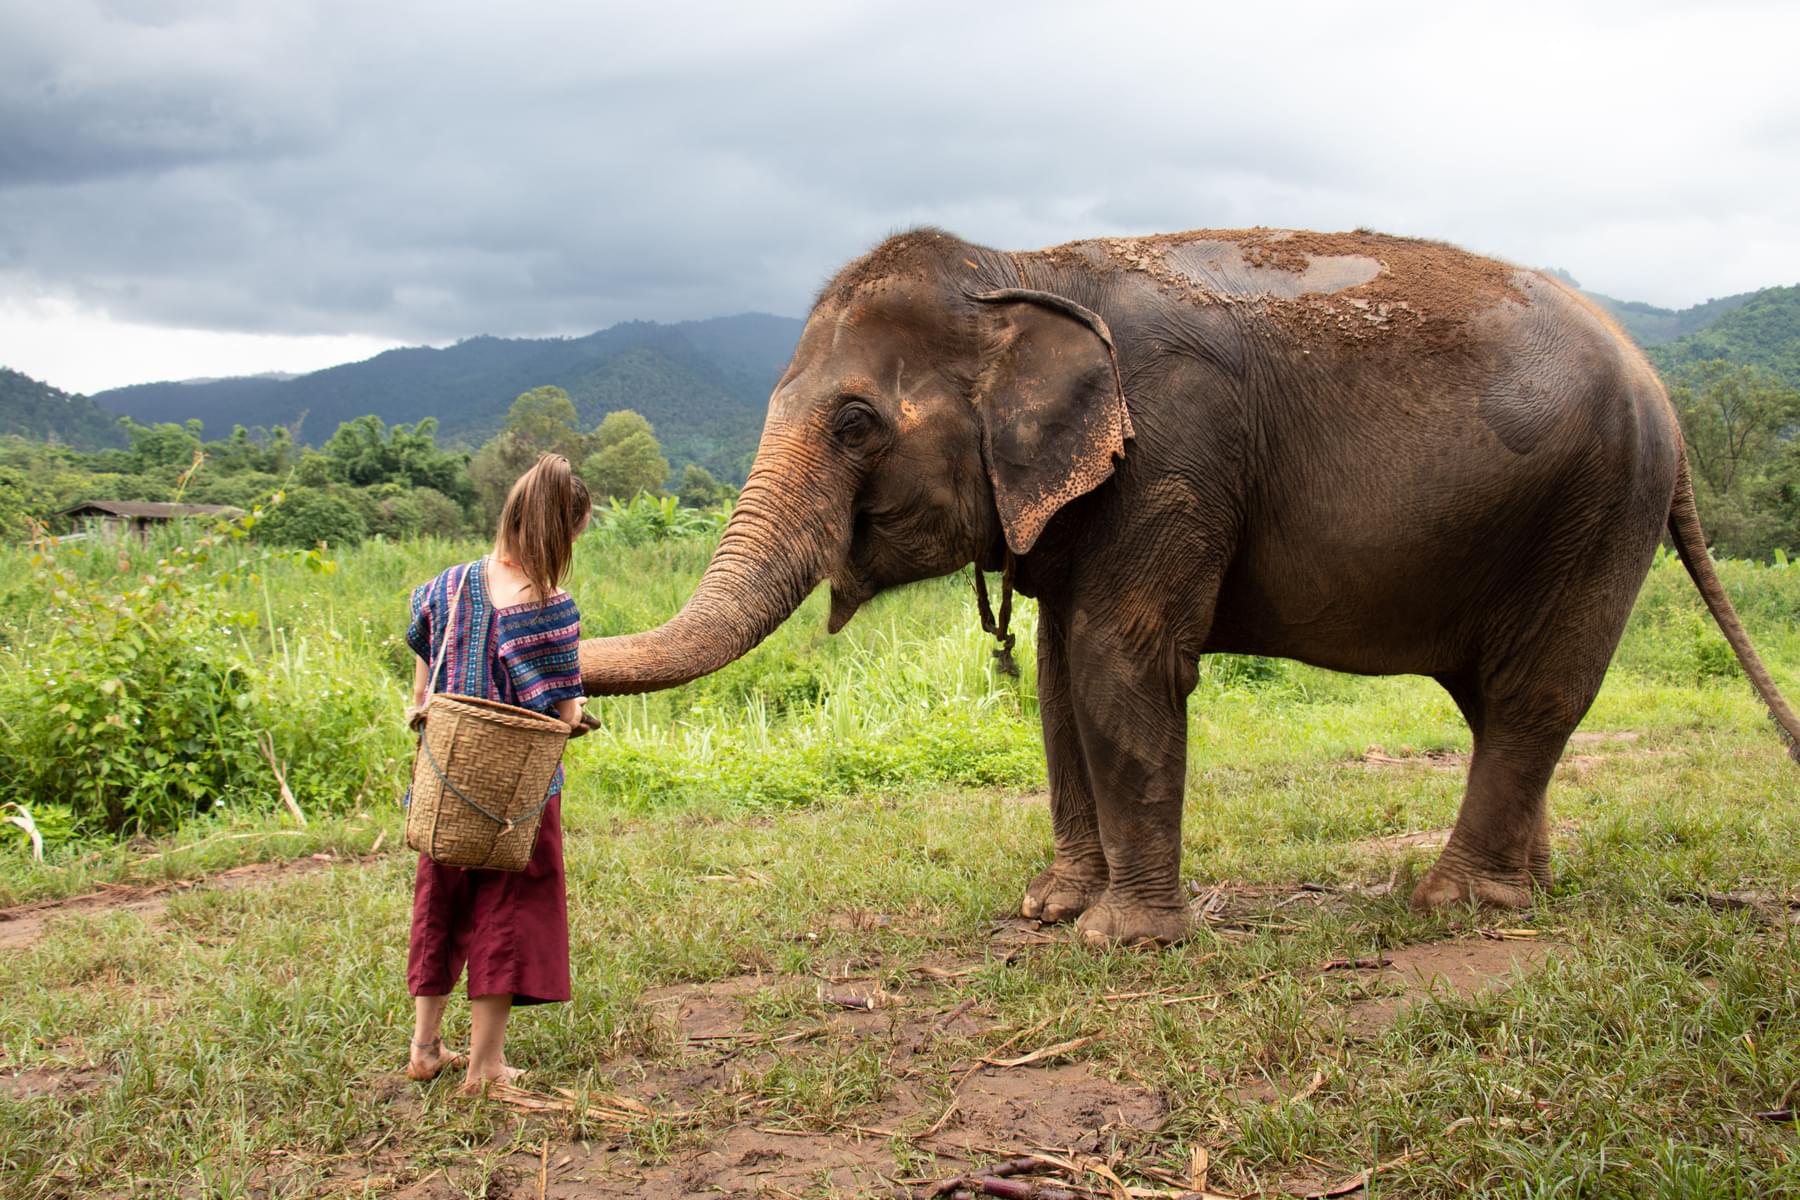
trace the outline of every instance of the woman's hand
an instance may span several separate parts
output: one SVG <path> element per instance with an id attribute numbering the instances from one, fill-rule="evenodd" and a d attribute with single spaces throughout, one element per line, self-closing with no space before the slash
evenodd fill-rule
<path id="1" fill-rule="evenodd" d="M 429 702 L 429 670 L 424 660 L 415 656 L 415 667 L 412 702 L 405 708 L 405 720 L 410 730 L 418 731 L 424 722 L 425 710 Z"/>
<path id="2" fill-rule="evenodd" d="M 578 738 L 599 727 L 599 723 L 596 718 L 585 710 L 579 710 L 577 719 L 571 722 L 570 739 Z"/>

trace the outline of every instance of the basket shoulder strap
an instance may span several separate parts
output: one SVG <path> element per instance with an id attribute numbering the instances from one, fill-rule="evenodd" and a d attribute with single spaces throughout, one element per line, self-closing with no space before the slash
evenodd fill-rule
<path id="1" fill-rule="evenodd" d="M 445 625 L 441 632 L 439 649 L 428 686 L 428 696 L 437 692 L 442 670 L 454 627 L 457 605 L 468 584 L 468 577 L 472 567 L 463 571 L 458 587 L 451 597 Z"/>

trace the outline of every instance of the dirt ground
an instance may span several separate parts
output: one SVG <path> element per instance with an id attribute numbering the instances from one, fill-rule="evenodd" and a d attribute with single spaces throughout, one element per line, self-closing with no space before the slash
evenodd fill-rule
<path id="1" fill-rule="evenodd" d="M 871 976 L 820 980 L 751 975 L 652 990 L 642 1002 L 671 1025 L 687 1050 L 680 1068 L 643 1069 L 621 1064 L 621 1096 L 658 1114 L 731 1111 L 736 1076 L 765 1069 L 781 1055 L 809 1053 L 821 1046 L 867 1040 L 880 1046 L 894 1085 L 873 1116 L 829 1131 L 792 1129 L 744 1111 L 699 1147 L 681 1149 L 662 1162 L 643 1163 L 601 1138 L 570 1141 L 548 1132 L 528 1137 L 537 1147 L 505 1156 L 488 1184 L 491 1197 L 639 1197 L 656 1200 L 723 1195 L 777 1197 L 805 1194 L 908 1195 L 979 1160 L 1036 1152 L 1066 1162 L 1115 1165 L 1155 1134 L 1168 1114 L 1163 1097 L 1129 1079 L 1108 1078 L 1089 1063 L 1059 1061 L 1059 1054 L 1009 1067 L 999 1054 L 965 1064 L 950 1096 L 924 1088 L 909 1069 L 913 1058 L 933 1052 L 940 1040 L 978 1034 L 991 1024 L 950 987 L 959 971 L 980 964 L 945 962 L 896 994 Z M 1342 1009 L 1345 1035 L 1353 1039 L 1377 1036 L 1410 1006 L 1433 994 L 1474 995 L 1539 967 L 1558 951 L 1557 945 L 1496 933 L 1469 939 L 1408 946 L 1369 960 L 1321 965 L 1379 976 L 1388 994 Z M 794 1034 L 757 1033 L 750 1009 L 759 993 L 813 986 L 829 1015 Z M 437 1172 L 396 1193 L 407 1200 L 453 1200 L 469 1180 Z M 1266 909 L 1275 889 L 1249 889 L 1220 903 L 1201 897 L 1223 924 L 1250 907 Z M 1017 920 L 996 930 L 996 947 L 1024 947 L 1060 934 Z M 1242 1090 L 1239 1101 L 1281 1103 L 1307 1095 L 1304 1080 Z M 1322 1177 L 1287 1181 L 1289 1194 L 1326 1193 L 1347 1181 Z M 896 1146 L 909 1149 L 919 1163 L 917 1174 L 896 1181 Z M 839 1007 L 868 998 L 873 1009 Z"/>
<path id="2" fill-rule="evenodd" d="M 1168 1114 L 1163 1096 L 1128 1078 L 1112 1078 L 1028 1036 L 1010 1049 L 959 1063 L 948 1094 L 914 1063 L 992 1028 L 996 1019 L 963 998 L 954 981 L 998 957 L 1006 961 L 1067 934 L 1015 919 L 996 924 L 982 959 L 929 958 L 912 969 L 908 985 L 892 991 L 891 973 L 802 978 L 753 974 L 650 990 L 641 1001 L 681 1050 L 675 1064 L 626 1061 L 608 1064 L 627 1119 L 665 1120 L 678 1129 L 687 1115 L 704 1114 L 715 1132 L 698 1145 L 682 1141 L 662 1161 L 642 1161 L 601 1132 L 577 1140 L 557 1135 L 577 1102 L 571 1095 L 525 1090 L 516 1123 L 500 1122 L 495 1145 L 536 1144 L 491 1162 L 485 1185 L 489 1198 L 761 1196 L 894 1194 L 897 1162 L 916 1161 L 919 1173 L 901 1185 L 919 1188 L 996 1156 L 1026 1153 L 1086 1164 L 1116 1163 L 1154 1135 Z M 1383 981 L 1382 995 L 1340 1009 L 1346 1037 L 1376 1037 L 1409 1007 L 1437 991 L 1469 996 L 1543 965 L 1557 946 L 1495 932 L 1484 937 L 1408 946 L 1373 959 L 1321 964 Z M 879 1106 L 861 1111 L 861 1123 L 826 1129 L 784 1127 L 741 1098 L 740 1078 L 768 1071 L 784 1057 L 859 1046 L 879 1052 L 889 1085 Z M 96 894 L 0 911 L 0 949 L 31 945 L 62 915 L 133 911 L 154 922 L 175 890 L 260 887 L 350 862 L 321 855 L 292 862 L 250 865 L 184 884 L 110 888 Z M 473 1167 L 434 1171 L 420 1179 L 391 1147 L 352 1156 L 314 1195 L 392 1195 L 410 1200 L 451 1200 L 481 1186 Z M 1291 905 L 1340 903 L 1350 892 L 1299 886 L 1220 886 L 1195 896 L 1195 913 L 1227 938 L 1238 922 Z M 43 1068 L 8 1073 L 0 1062 L 0 1092 L 19 1099 L 89 1090 L 107 1082 L 103 1071 Z M 754 1012 L 758 998 L 798 990 L 814 993 L 816 1017 L 772 1027 Z M 1306 1080 L 1276 1080 L 1238 1090 L 1242 1102 L 1281 1103 L 1306 1093 Z M 1439 844 L 1446 831 L 1432 830 L 1371 840 L 1364 849 L 1380 854 Z M 382 1085 L 398 1106 L 416 1105 L 421 1094 L 398 1073 Z M 827 918 L 835 928 L 868 928 L 885 920 L 876 913 L 839 913 Z M 1336 1186 L 1324 1178 L 1293 1181 L 1292 1195 Z"/>
<path id="3" fill-rule="evenodd" d="M 639 1197 L 660 1200 L 726 1195 L 784 1197 L 828 1187 L 843 1195 L 902 1195 L 959 1172 L 976 1159 L 1037 1152 L 1072 1163 L 1112 1162 L 1157 1131 L 1168 1112 L 1161 1096 L 1128 1080 L 1106 1079 L 1089 1064 L 1049 1060 L 1010 1067 L 975 1062 L 958 1079 L 952 1099 L 927 1094 L 907 1078 L 907 1060 L 938 1038 L 981 1030 L 986 1022 L 963 1007 L 934 1002 L 954 994 L 927 984 L 890 998 L 895 1008 L 833 1013 L 815 1038 L 891 1038 L 896 1085 L 874 1119 L 828 1132 L 789 1129 L 746 1115 L 706 1142 L 660 1163 L 642 1164 L 601 1140 L 567 1141 L 546 1133 L 535 1151 L 519 1151 L 503 1159 L 488 1195 L 573 1200 L 592 1197 Z M 761 990 L 798 982 L 771 976 L 741 976 L 651 992 L 644 1001 L 675 1023 L 696 1055 L 691 1067 L 647 1074 L 626 1092 L 658 1112 L 685 1111 L 729 1100 L 733 1072 L 757 1069 L 773 1056 L 793 1051 L 747 1030 L 745 1004 Z M 1350 1037 L 1375 1037 L 1411 1005 L 1436 992 L 1470 996 L 1541 966 L 1558 948 L 1535 940 L 1478 939 L 1415 945 L 1386 953 L 1376 972 L 1402 985 L 1400 993 L 1356 1004 L 1343 1014 Z M 438 1172 L 396 1193 L 405 1200 L 454 1200 L 463 1181 Z M 1305 1080 L 1243 1089 L 1239 1101 L 1280 1103 L 1305 1094 Z M 918 1155 L 921 1173 L 895 1184 L 895 1146 L 908 1143 Z M 830 986 L 831 996 L 861 997 L 880 991 L 874 979 L 851 979 Z M 1291 1194 L 1329 1191 L 1344 1180 L 1289 1180 Z"/>

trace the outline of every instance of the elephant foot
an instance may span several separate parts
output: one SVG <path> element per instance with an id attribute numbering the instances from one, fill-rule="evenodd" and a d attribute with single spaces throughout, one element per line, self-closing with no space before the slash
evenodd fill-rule
<path id="1" fill-rule="evenodd" d="M 1107 885 L 1107 872 L 1103 862 L 1096 867 L 1081 863 L 1058 860 L 1039 874 L 1027 887 L 1020 905 L 1020 913 L 1023 917 L 1050 923 L 1057 923 L 1082 916 L 1104 893 Z"/>
<path id="2" fill-rule="evenodd" d="M 1170 905 L 1151 905 L 1127 899 L 1108 890 L 1076 922 L 1076 930 L 1086 944 L 1101 948 L 1118 945 L 1170 946 L 1185 940 L 1193 925 L 1185 906 L 1177 899 Z"/>
<path id="3" fill-rule="evenodd" d="M 1418 912 L 1473 903 L 1486 907 L 1513 909 L 1529 909 L 1533 903 L 1533 890 L 1538 881 L 1536 868 L 1508 873 L 1479 872 L 1440 860 L 1415 887 L 1410 899 L 1410 907 Z M 1543 865 L 1543 877 L 1547 886 L 1548 862 Z"/>
<path id="4" fill-rule="evenodd" d="M 1548 829 L 1539 832 L 1536 838 L 1528 865 L 1529 873 L 1533 884 L 1538 890 L 1547 891 L 1552 887 L 1554 881 L 1551 866 L 1551 856 Z"/>

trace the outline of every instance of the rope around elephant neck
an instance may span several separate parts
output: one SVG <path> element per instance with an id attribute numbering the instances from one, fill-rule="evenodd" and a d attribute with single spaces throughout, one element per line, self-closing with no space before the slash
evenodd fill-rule
<path id="1" fill-rule="evenodd" d="M 985 582 L 985 574 L 978 562 L 975 566 L 974 583 L 983 631 L 995 637 L 998 645 L 993 652 L 997 670 L 1013 678 L 1019 678 L 1019 670 L 1012 652 L 1016 637 L 1009 629 L 1014 586 L 1015 558 L 1009 549 L 1005 554 L 1002 575 L 1001 605 L 998 620 L 994 616 Z"/>

